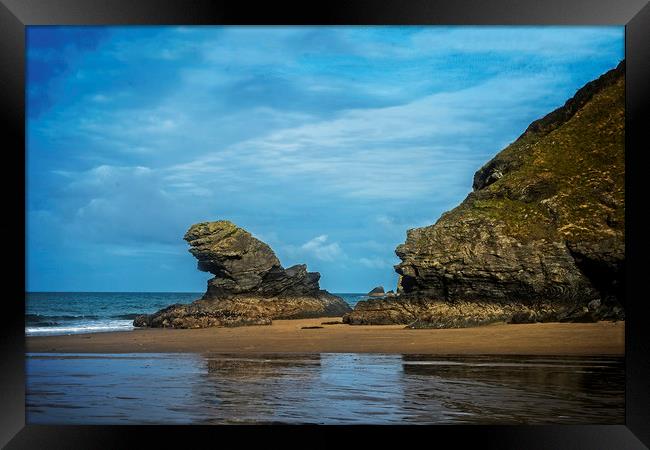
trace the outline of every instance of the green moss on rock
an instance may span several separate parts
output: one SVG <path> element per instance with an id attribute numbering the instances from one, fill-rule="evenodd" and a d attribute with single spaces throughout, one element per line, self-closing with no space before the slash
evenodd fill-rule
<path id="1" fill-rule="evenodd" d="M 426 321 L 435 325 L 473 323 L 453 315 L 463 314 L 459 308 L 443 308 L 444 304 L 476 305 L 461 310 L 476 312 L 497 304 L 499 313 L 485 315 L 503 321 L 510 315 L 547 320 L 560 317 L 622 318 L 624 301 L 625 219 L 625 107 L 625 65 L 623 61 L 619 66 L 581 88 L 565 105 L 531 124 L 523 134 L 477 171 L 473 181 L 473 190 L 459 206 L 441 216 L 434 225 L 407 231 L 407 241 L 396 248 L 396 253 L 402 261 L 396 268 L 400 276 L 401 298 L 367 306 L 361 302 L 347 320 L 351 323 L 364 323 L 364 316 L 371 322 L 391 321 L 395 317 L 405 320 L 404 309 L 394 306 L 417 303 L 418 307 L 410 318 L 422 326 Z M 599 307 L 585 316 L 585 307 L 593 301 L 599 301 Z M 541 305 L 552 305 L 552 314 L 545 314 Z M 474 321 L 483 324 L 488 318 Z"/>

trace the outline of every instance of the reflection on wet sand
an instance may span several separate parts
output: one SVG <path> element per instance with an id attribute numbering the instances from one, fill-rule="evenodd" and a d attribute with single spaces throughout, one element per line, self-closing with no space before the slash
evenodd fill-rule
<path id="1" fill-rule="evenodd" d="M 624 423 L 624 367 L 622 358 L 602 357 L 560 357 L 482 356 L 446 358 L 412 355 L 405 355 L 403 359 L 404 375 L 411 381 L 405 384 L 404 404 L 417 405 L 432 401 L 431 396 L 442 404 L 441 410 L 446 412 L 446 421 L 483 424 L 514 423 L 542 424 L 547 423 L 586 423 L 599 424 Z M 415 408 L 418 413 L 412 419 L 416 421 L 427 420 L 421 409 Z"/>
<path id="2" fill-rule="evenodd" d="M 469 357 L 330 353 L 326 354 L 273 354 L 248 356 L 179 354 L 78 355 L 52 354 L 28 355 L 27 409 L 29 423 L 189 423 L 206 424 L 229 423 L 320 423 L 324 424 L 459 423 L 582 423 L 615 424 L 624 422 L 624 375 L 623 358 L 482 356 Z"/>
<path id="3" fill-rule="evenodd" d="M 389 421 L 399 421 L 403 418 L 395 405 L 399 403 L 402 396 L 400 355 L 331 354 L 309 355 L 277 355 L 252 358 L 232 358 L 216 355 L 206 356 L 208 370 L 202 383 L 197 384 L 194 390 L 197 398 L 213 397 L 220 400 L 206 416 L 205 422 L 214 423 L 374 423 Z"/>
<path id="4" fill-rule="evenodd" d="M 192 385 L 192 391 L 197 403 L 203 405 L 204 411 L 201 423 L 282 423 L 288 420 L 302 422 L 302 416 L 299 408 L 293 408 L 297 400 L 292 396 L 297 392 L 303 392 L 318 376 L 320 369 L 320 355 L 297 356 L 285 355 L 258 355 L 252 358 L 240 357 L 233 358 L 224 355 L 204 357 L 207 369 L 199 382 Z M 275 411 L 282 411 L 281 417 L 286 420 L 279 420 Z M 205 400 L 210 398 L 214 400 L 208 405 Z"/>

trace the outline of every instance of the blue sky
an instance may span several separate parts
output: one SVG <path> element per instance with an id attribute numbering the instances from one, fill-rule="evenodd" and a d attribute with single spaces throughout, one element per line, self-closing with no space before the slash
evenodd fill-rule
<path id="1" fill-rule="evenodd" d="M 181 236 L 193 222 L 229 219 L 271 245 L 285 267 L 302 262 L 321 274 L 321 287 L 336 292 L 366 292 L 378 284 L 394 290 L 397 278 L 392 266 L 399 262 L 393 251 L 405 238 L 407 229 L 431 224 L 470 193 L 473 173 L 523 131 L 529 123 L 563 104 L 579 87 L 613 67 L 624 57 L 624 27 L 27 27 L 27 243 L 27 290 L 37 291 L 203 291 L 210 275 L 199 271 Z"/>

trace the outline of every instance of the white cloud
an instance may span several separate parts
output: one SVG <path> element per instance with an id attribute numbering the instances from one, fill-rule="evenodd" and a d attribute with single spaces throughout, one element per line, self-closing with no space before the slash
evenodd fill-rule
<path id="1" fill-rule="evenodd" d="M 89 239 L 99 242 L 119 244 L 113 249 L 117 252 L 125 252 L 123 244 L 133 242 L 147 242 L 173 244 L 181 242 L 182 235 L 190 220 L 201 217 L 195 212 L 198 205 L 194 202 L 182 201 L 179 193 L 174 191 L 173 187 L 167 186 L 159 170 L 141 166 L 113 166 L 104 164 L 83 172 L 77 173 L 73 180 L 60 189 L 65 196 L 65 202 L 60 202 L 57 206 L 69 219 L 69 233 L 80 239 Z M 191 187 L 183 186 L 184 192 Z M 199 189 L 195 195 L 204 193 Z"/>
<path id="2" fill-rule="evenodd" d="M 94 102 L 102 103 L 110 101 L 110 98 L 105 95 L 101 94 L 96 94 L 91 97 L 91 100 Z"/>
<path id="3" fill-rule="evenodd" d="M 489 80 L 479 85 L 457 91 L 435 93 L 399 106 L 349 109 L 332 118 L 314 119 L 290 127 L 290 122 L 275 128 L 264 136 L 244 140 L 232 145 L 206 152 L 196 159 L 169 167 L 167 177 L 176 181 L 196 180 L 199 174 L 205 175 L 203 183 L 214 183 L 216 192 L 223 186 L 242 186 L 241 178 L 256 177 L 245 186 L 258 189 L 264 183 L 298 183 L 306 189 L 314 189 L 319 195 L 374 200 L 403 200 L 425 195 L 450 196 L 456 199 L 468 189 L 470 176 L 480 165 L 524 130 L 511 127 L 514 119 L 526 124 L 537 117 L 531 104 L 539 104 L 553 88 L 558 79 L 539 74 L 525 77 L 506 76 Z M 504 129 L 512 133 L 504 139 Z M 450 184 L 458 187 L 450 190 Z M 443 192 L 439 186 L 447 186 Z"/>
<path id="4" fill-rule="evenodd" d="M 369 258 L 363 257 L 359 259 L 359 263 L 365 267 L 378 269 L 385 268 L 392 268 L 393 264 L 392 262 L 388 260 L 383 258 L 375 257 Z"/>
<path id="5" fill-rule="evenodd" d="M 412 48 L 420 54 L 440 52 L 449 53 L 455 52 L 470 53 L 502 53 L 520 55 L 533 55 L 537 58 L 547 58 L 553 60 L 564 60 L 588 57 L 598 55 L 602 45 L 607 45 L 619 37 L 622 46 L 623 31 L 622 27 L 500 27 L 472 26 L 468 27 L 445 28 L 441 30 L 425 30 L 415 35 L 412 40 Z"/>
<path id="6" fill-rule="evenodd" d="M 343 256 L 343 252 L 338 243 L 327 243 L 328 237 L 327 235 L 320 235 L 303 244 L 300 248 L 306 253 L 310 254 L 322 261 L 334 261 Z"/>

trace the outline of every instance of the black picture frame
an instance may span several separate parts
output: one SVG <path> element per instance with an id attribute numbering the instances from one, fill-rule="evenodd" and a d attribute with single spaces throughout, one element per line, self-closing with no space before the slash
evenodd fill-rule
<path id="1" fill-rule="evenodd" d="M 3 308 L 0 400 L 2 404 L 0 443 L 8 448 L 129 448 L 169 444 L 175 441 L 182 445 L 200 438 L 217 445 L 230 436 L 247 443 L 252 438 L 284 445 L 341 445 L 360 432 L 379 441 L 396 436 L 402 443 L 411 442 L 439 445 L 446 441 L 460 447 L 472 443 L 480 448 L 555 449 L 640 449 L 650 445 L 650 366 L 648 328 L 645 323 L 647 306 L 643 293 L 643 269 L 647 243 L 643 204 L 644 166 L 641 161 L 644 151 L 650 149 L 648 110 L 650 75 L 650 4 L 644 0 L 502 0 L 400 1 L 357 0 L 344 2 L 265 3 L 164 0 L 0 0 L 0 79 L 1 111 L 5 132 L 3 191 L 9 199 L 2 225 L 3 237 L 12 244 L 8 267 L 3 273 L 7 280 Z M 251 427 L 145 426 L 25 426 L 24 313 L 25 238 L 25 27 L 29 25 L 129 25 L 182 24 L 323 24 L 558 25 L 626 25 L 626 265 L 627 291 L 626 348 L 626 425 L 538 426 L 298 427 L 256 427 L 252 434 Z"/>

